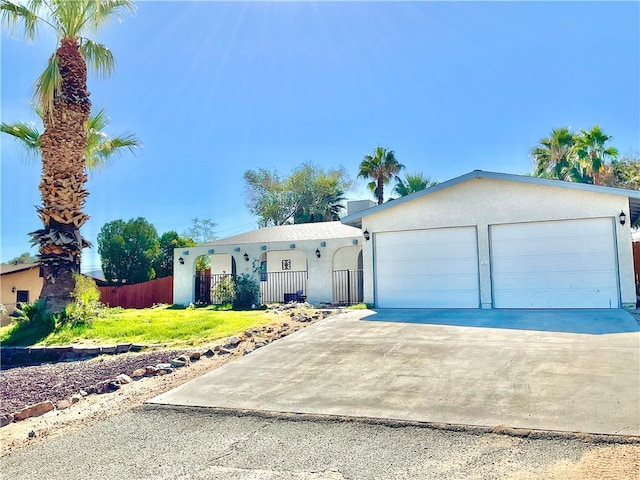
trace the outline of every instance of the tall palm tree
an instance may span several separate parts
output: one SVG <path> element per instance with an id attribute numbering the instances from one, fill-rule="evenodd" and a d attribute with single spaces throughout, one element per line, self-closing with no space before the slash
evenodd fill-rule
<path id="1" fill-rule="evenodd" d="M 398 176 L 396 176 L 396 184 L 394 188 L 394 192 L 402 197 L 425 189 L 438 184 L 438 181 L 433 179 L 429 176 L 425 176 L 422 172 L 411 174 L 406 174 L 404 180 Z"/>
<path id="2" fill-rule="evenodd" d="M 373 155 L 365 155 L 360 165 L 358 177 L 374 180 L 368 184 L 374 195 L 378 199 L 378 204 L 382 204 L 384 200 L 384 186 L 405 167 L 398 162 L 393 151 L 383 147 L 378 146 L 374 151 Z"/>
<path id="3" fill-rule="evenodd" d="M 88 170 L 97 170 L 104 166 L 110 159 L 128 150 L 132 152 L 136 149 L 141 147 L 141 141 L 133 134 L 126 134 L 110 136 L 103 130 L 111 123 L 103 107 L 99 112 L 90 115 L 87 125 L 87 146 L 85 152 L 85 165 Z M 35 158 L 39 157 L 41 143 L 40 139 L 41 133 L 37 126 L 32 122 L 15 122 L 9 123 L 1 122 L 0 127 L 0 132 L 13 136 L 24 149 L 28 156 Z M 42 121 L 44 112 L 37 105 L 33 105 L 34 110 Z"/>
<path id="4" fill-rule="evenodd" d="M 535 169 L 534 174 L 539 177 L 554 178 L 564 180 L 570 180 L 575 152 L 574 146 L 575 142 L 575 137 L 567 127 L 560 127 L 552 130 L 549 136 L 539 140 L 539 144 L 533 148 L 531 155 L 534 162 Z"/>
<path id="5" fill-rule="evenodd" d="M 612 137 L 604 133 L 597 124 L 588 131 L 581 129 L 579 134 L 575 137 L 575 150 L 577 157 L 577 166 L 576 171 L 587 177 L 587 183 L 602 184 L 602 174 L 608 159 L 615 159 L 618 155 L 618 150 L 613 147 L 606 146 L 606 144 Z"/>
<path id="6" fill-rule="evenodd" d="M 115 68 L 114 58 L 107 47 L 86 37 L 96 32 L 109 20 L 125 11 L 134 12 L 132 0 L 30 0 L 23 2 L 0 0 L 0 20 L 3 26 L 13 29 L 21 29 L 27 39 L 34 40 L 38 26 L 49 27 L 55 31 L 58 44 L 44 71 L 36 81 L 35 94 L 36 103 L 43 109 L 44 132 L 39 137 L 42 160 L 42 173 L 39 188 L 42 198 L 42 205 L 36 209 L 43 223 L 43 228 L 31 233 L 32 244 L 39 246 L 39 256 L 44 275 L 44 283 L 40 298 L 45 301 L 45 308 L 51 312 L 62 310 L 70 301 L 70 295 L 75 283 L 73 274 L 79 272 L 82 249 L 91 245 L 80 233 L 80 229 L 89 218 L 82 210 L 88 193 L 86 189 L 85 154 L 87 147 L 87 125 L 91 109 L 87 84 L 87 64 L 99 73 L 110 74 Z"/>

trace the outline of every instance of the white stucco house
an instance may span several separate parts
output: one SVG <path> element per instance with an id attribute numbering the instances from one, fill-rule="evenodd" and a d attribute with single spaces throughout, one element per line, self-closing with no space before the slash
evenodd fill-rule
<path id="1" fill-rule="evenodd" d="M 212 288 L 228 275 L 250 274 L 260 283 L 260 300 L 263 304 L 305 299 L 313 303 L 356 303 L 362 300 L 362 247 L 363 241 L 361 229 L 335 222 L 329 222 L 276 226 L 263 228 L 194 247 L 174 249 L 174 303 L 180 304 L 199 303 L 216 303 L 216 299 L 212 297 Z M 203 255 L 209 257 L 211 266 L 210 272 L 202 273 L 196 272 L 197 259 Z"/>
<path id="2" fill-rule="evenodd" d="M 640 216 L 640 192 L 628 190 L 477 170 L 408 196 L 346 216 L 341 222 L 362 229 L 365 240 L 363 245 L 364 301 L 381 308 L 633 308 L 636 303 L 631 226 Z"/>

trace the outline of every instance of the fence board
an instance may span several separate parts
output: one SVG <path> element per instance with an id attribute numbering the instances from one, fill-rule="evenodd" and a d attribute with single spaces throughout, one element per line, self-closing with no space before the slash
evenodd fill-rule
<path id="1" fill-rule="evenodd" d="M 104 286 L 98 287 L 101 295 L 101 302 L 106 305 L 113 307 L 119 306 L 125 308 L 147 308 L 160 303 L 173 304 L 173 276 L 169 276 L 162 278 L 153 280 L 137 284 L 120 286 Z"/>

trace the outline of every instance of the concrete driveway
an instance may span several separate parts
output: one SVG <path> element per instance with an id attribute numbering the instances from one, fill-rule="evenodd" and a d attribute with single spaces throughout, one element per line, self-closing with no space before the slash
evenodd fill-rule
<path id="1" fill-rule="evenodd" d="M 150 403 L 232 409 L 360 417 L 479 426 L 492 426 L 603 434 L 640 435 L 640 328 L 633 315 L 620 310 L 498 311 L 456 310 L 383 310 L 376 312 L 364 310 L 351 312 L 327 319 L 263 348 L 150 401 Z"/>

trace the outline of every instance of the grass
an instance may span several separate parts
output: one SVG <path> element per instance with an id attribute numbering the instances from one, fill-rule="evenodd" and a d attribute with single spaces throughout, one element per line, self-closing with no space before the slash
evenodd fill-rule
<path id="1" fill-rule="evenodd" d="M 0 341 L 4 345 L 35 345 L 104 344 L 129 343 L 162 344 L 181 346 L 202 344 L 270 323 L 279 318 L 263 310 L 241 311 L 221 310 L 215 307 L 207 307 L 192 309 L 169 307 L 149 309 L 108 309 L 105 318 L 95 318 L 88 324 L 72 326 L 64 325 L 48 331 L 31 322 L 25 322 L 14 324 L 0 328 Z"/>

